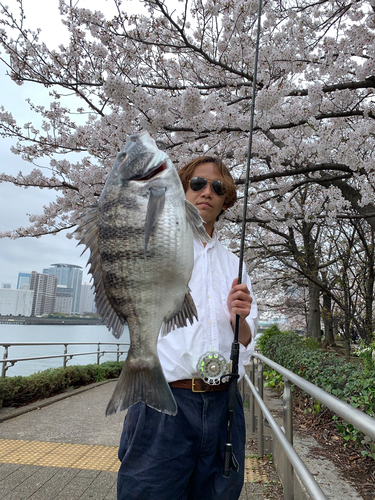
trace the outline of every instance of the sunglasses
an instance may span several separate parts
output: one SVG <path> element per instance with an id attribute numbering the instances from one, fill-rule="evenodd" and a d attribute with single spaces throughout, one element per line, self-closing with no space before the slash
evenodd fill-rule
<path id="1" fill-rule="evenodd" d="M 211 184 L 211 188 L 214 193 L 219 196 L 223 196 L 226 194 L 226 190 L 225 185 L 222 181 L 216 180 L 212 181 L 205 179 L 207 178 L 199 177 L 193 177 L 189 182 L 190 187 L 192 191 L 198 192 L 206 188 L 207 184 L 209 183 Z"/>

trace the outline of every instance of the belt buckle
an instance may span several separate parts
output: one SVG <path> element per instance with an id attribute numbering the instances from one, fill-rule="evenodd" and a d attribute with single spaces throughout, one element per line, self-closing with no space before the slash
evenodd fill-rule
<path id="1" fill-rule="evenodd" d="M 207 391 L 205 389 L 201 390 L 196 390 L 195 387 L 195 380 L 200 380 L 200 381 L 203 379 L 199 378 L 192 378 L 192 392 L 199 393 L 203 393 Z"/>

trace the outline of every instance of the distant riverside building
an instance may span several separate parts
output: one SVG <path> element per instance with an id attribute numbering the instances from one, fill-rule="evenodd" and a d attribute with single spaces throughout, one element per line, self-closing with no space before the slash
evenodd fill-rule
<path id="1" fill-rule="evenodd" d="M 4 283 L 4 281 L 1 285 L 1 288 L 4 289 L 11 289 L 11 284 L 9 283 Z"/>
<path id="2" fill-rule="evenodd" d="M 56 292 L 56 300 L 54 312 L 57 312 L 67 314 L 72 314 L 73 298 L 73 288 L 67 288 L 66 286 L 58 285 Z"/>
<path id="3" fill-rule="evenodd" d="M 58 285 L 65 286 L 73 290 L 73 297 L 72 314 L 79 314 L 80 299 L 82 282 L 82 276 L 83 274 L 82 267 L 76 265 L 64 264 L 52 264 L 50 268 L 46 269 L 43 269 L 43 273 L 56 276 L 58 281 Z"/>
<path id="4" fill-rule="evenodd" d="M 11 315 L 16 316 L 20 315 L 25 316 L 31 316 L 32 312 L 32 309 L 34 292 L 30 290 L 20 290 L 4 288 L 0 288 L 0 315 Z"/>
<path id="5" fill-rule="evenodd" d="M 47 274 L 43 274 L 32 271 L 30 279 L 30 290 L 34 291 L 32 310 L 32 315 L 39 316 L 54 312 L 56 298 L 57 280 L 56 276 L 51 276 Z"/>
<path id="6" fill-rule="evenodd" d="M 80 309 L 79 308 L 80 314 L 97 312 L 94 303 L 94 293 L 92 288 L 92 284 L 84 283 L 81 288 L 81 292 Z"/>
<path id="7" fill-rule="evenodd" d="M 23 285 L 29 285 L 30 277 L 30 273 L 20 273 L 18 274 L 17 289 L 28 289 Z"/>

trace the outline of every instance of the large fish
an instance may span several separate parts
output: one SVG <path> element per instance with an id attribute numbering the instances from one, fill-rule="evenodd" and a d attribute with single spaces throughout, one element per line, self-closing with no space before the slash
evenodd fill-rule
<path id="1" fill-rule="evenodd" d="M 157 354 L 157 339 L 162 326 L 165 334 L 175 327 L 186 326 L 188 320 L 192 323 L 197 314 L 188 286 L 193 266 L 193 236 L 209 241 L 198 210 L 186 200 L 183 188 L 176 170 L 165 152 L 159 150 L 147 131 L 132 136 L 118 155 L 104 187 L 97 206 L 92 207 L 80 220 L 78 229 L 81 233 L 80 243 L 90 249 L 89 269 L 94 281 L 96 307 L 100 315 L 116 338 L 120 337 L 127 322 L 130 335 L 130 348 L 117 384 L 106 410 L 107 415 L 115 413 L 119 407 L 123 410 L 140 401 L 157 410 L 175 416 L 177 408 L 173 395 L 163 373 Z"/>

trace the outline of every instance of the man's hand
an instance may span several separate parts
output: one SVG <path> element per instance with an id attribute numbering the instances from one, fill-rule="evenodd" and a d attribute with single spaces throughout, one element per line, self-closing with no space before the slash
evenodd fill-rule
<path id="1" fill-rule="evenodd" d="M 235 278 L 232 284 L 232 289 L 231 289 L 227 299 L 227 306 L 231 316 L 231 323 L 233 331 L 235 327 L 236 314 L 240 317 L 239 326 L 239 340 L 245 347 L 251 342 L 251 330 L 245 318 L 250 314 L 252 299 L 250 292 L 246 284 L 238 284 L 238 278 Z"/>
<path id="2" fill-rule="evenodd" d="M 234 323 L 236 314 L 239 315 L 241 320 L 245 320 L 246 317 L 250 314 L 252 299 L 250 295 L 250 292 L 246 284 L 238 284 L 238 278 L 235 278 L 232 284 L 232 289 L 231 289 L 227 299 L 227 303 L 228 309 L 231 315 L 232 323 Z"/>

